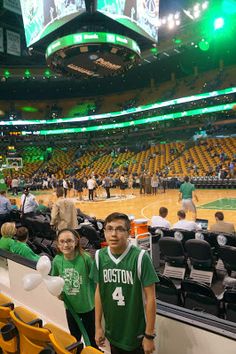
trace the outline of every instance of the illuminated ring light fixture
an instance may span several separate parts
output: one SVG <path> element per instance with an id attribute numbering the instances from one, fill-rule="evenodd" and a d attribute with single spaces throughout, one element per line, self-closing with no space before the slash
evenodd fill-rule
<path id="1" fill-rule="evenodd" d="M 53 71 L 63 75 L 83 77 L 83 78 L 102 77 L 117 74 L 129 69 L 139 61 L 141 53 L 139 46 L 133 39 L 118 34 L 99 32 L 82 32 L 68 35 L 56 40 L 49 45 L 46 51 L 46 60 L 48 65 Z"/>

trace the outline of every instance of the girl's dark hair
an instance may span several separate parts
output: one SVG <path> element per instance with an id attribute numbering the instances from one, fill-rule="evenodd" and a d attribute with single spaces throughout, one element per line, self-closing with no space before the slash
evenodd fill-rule
<path id="1" fill-rule="evenodd" d="M 57 242 L 60 236 L 63 232 L 71 232 L 75 238 L 75 239 L 79 240 L 78 241 L 75 247 L 75 251 L 79 254 L 82 255 L 84 251 L 82 247 L 81 246 L 80 241 L 80 237 L 79 233 L 75 230 L 70 228 L 65 228 L 61 230 L 57 233 L 56 240 Z M 57 248 L 58 252 L 62 253 L 61 252 L 58 248 L 57 246 Z"/>

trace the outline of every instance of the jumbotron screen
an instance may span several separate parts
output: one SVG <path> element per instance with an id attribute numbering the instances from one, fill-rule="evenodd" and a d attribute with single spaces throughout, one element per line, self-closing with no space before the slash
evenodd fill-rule
<path id="1" fill-rule="evenodd" d="M 84 0 L 20 0 L 26 39 L 26 43 L 28 47 L 40 40 L 47 35 L 54 31 L 60 27 L 85 11 L 86 9 Z"/>
<path id="2" fill-rule="evenodd" d="M 158 30 L 159 8 L 159 0 L 97 0 L 97 10 L 107 16 L 115 20 L 121 24 L 146 37 L 157 42 L 158 38 Z"/>

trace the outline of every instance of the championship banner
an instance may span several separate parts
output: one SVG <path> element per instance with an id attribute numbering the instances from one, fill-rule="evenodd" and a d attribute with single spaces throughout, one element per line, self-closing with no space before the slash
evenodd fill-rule
<path id="1" fill-rule="evenodd" d="M 0 52 L 4 53 L 2 52 L 4 52 L 3 37 L 3 28 L 0 28 Z"/>
<path id="2" fill-rule="evenodd" d="M 3 8 L 4 8 L 15 13 L 20 15 L 21 13 L 21 11 L 20 0 L 3 0 Z"/>
<path id="3" fill-rule="evenodd" d="M 7 30 L 6 32 L 7 36 L 7 54 L 11 54 L 13 55 L 20 56 L 21 54 L 21 43 L 20 34 L 18 33 Z"/>

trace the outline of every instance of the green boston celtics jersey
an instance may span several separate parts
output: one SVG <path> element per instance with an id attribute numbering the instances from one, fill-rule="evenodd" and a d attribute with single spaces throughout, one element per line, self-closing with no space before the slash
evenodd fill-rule
<path id="1" fill-rule="evenodd" d="M 100 293 L 105 321 L 105 333 L 110 343 L 124 350 L 131 351 L 138 347 L 145 331 L 145 318 L 143 298 L 144 299 L 143 287 L 149 286 L 158 281 L 153 265 L 147 253 L 140 249 L 129 244 L 125 252 L 117 258 L 111 252 L 109 247 L 97 251 L 95 258 L 96 262 L 93 271 L 93 278 L 99 285 Z"/>

